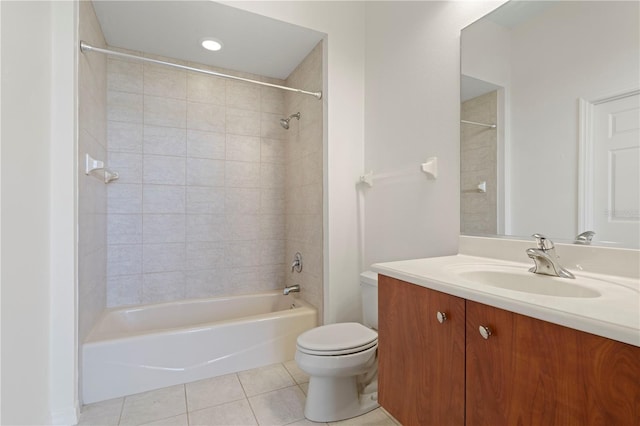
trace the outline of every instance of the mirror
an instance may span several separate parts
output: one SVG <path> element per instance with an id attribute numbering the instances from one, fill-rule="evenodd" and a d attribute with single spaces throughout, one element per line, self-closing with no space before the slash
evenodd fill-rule
<path id="1" fill-rule="evenodd" d="M 594 231 L 593 244 L 640 249 L 640 3 L 621 1 L 511 1 L 461 31 L 461 233 L 468 235 L 514 236 L 529 239 L 532 233 L 543 233 L 556 242 L 574 242 L 577 235 L 585 231 Z"/>

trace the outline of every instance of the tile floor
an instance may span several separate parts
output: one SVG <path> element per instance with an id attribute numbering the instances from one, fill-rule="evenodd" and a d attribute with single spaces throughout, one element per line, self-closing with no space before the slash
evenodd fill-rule
<path id="1" fill-rule="evenodd" d="M 295 360 L 199 381 L 87 405 L 82 408 L 79 425 L 106 426 L 129 425 L 202 426 L 261 425 L 324 425 L 306 420 L 303 413 L 306 392 L 308 385 L 308 376 L 296 367 Z M 377 409 L 360 417 L 328 424 L 332 426 L 363 425 L 396 426 L 396 422 L 382 409 Z"/>

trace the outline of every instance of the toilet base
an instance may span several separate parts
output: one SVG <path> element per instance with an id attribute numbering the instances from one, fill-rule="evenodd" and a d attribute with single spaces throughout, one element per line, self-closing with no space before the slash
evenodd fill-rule
<path id="1" fill-rule="evenodd" d="M 358 394 L 358 382 L 356 376 L 346 377 L 334 377 L 312 376 L 309 383 L 304 413 L 307 419 L 316 422 L 331 422 L 343 420 L 364 414 L 379 407 L 377 400 L 377 386 L 368 386 L 362 394 Z M 367 389 L 374 389 L 368 393 Z"/>

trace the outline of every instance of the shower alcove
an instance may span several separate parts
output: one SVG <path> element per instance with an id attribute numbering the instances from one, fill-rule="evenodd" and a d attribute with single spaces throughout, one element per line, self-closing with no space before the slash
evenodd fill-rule
<path id="1" fill-rule="evenodd" d="M 293 284 L 303 284 L 299 297 L 316 307 L 321 316 L 323 303 L 323 102 L 315 97 L 132 59 L 93 52 L 78 53 L 79 108 L 78 159 L 89 155 L 120 175 L 111 184 L 84 173 L 84 165 L 78 167 L 78 252 L 78 339 L 81 346 L 105 310 L 125 306 L 265 292 Z M 323 34 L 211 2 L 157 2 L 80 2 L 79 38 L 91 46 L 283 86 L 319 91 L 323 86 Z M 198 50 L 192 57 L 192 45 L 170 47 L 171 41 L 190 37 L 198 44 L 196 32 L 217 15 L 220 30 L 226 27 L 252 28 L 257 25 L 269 34 L 290 34 L 276 50 L 288 55 L 289 71 L 252 71 L 247 63 L 270 52 L 241 51 L 234 66 Z M 292 276 L 289 264 L 296 251 L 304 254 L 305 268 Z M 288 130 L 279 125 L 280 120 L 300 111 L 300 120 L 292 120 Z M 226 39 L 223 52 L 233 50 L 237 40 Z"/>

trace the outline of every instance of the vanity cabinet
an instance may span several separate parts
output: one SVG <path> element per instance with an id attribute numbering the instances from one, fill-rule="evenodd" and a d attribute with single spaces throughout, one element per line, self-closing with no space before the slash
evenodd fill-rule
<path id="1" fill-rule="evenodd" d="M 471 301 L 466 301 L 466 425 L 640 425 L 640 348 L 605 338 Z M 479 331 L 479 327 L 487 327 L 491 333 L 486 339 Z"/>
<path id="2" fill-rule="evenodd" d="M 465 323 L 465 300 L 416 285 L 379 275 L 378 281 L 379 319 L 378 323 L 379 373 L 379 403 L 404 425 L 464 425 Z"/>
<path id="3" fill-rule="evenodd" d="M 466 425 L 471 426 L 534 425 L 640 425 L 640 348 L 486 305 L 452 296 L 381 275 L 379 279 L 379 403 L 404 425 Z M 441 325 L 436 318 L 437 311 L 446 310 L 447 318 Z"/>

